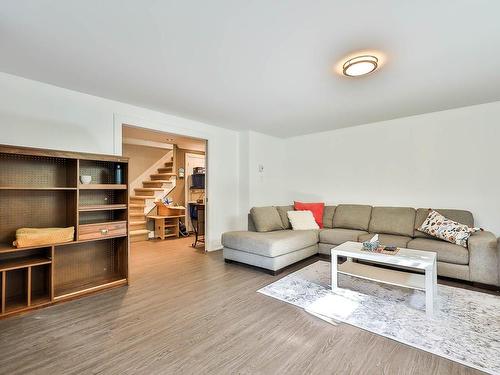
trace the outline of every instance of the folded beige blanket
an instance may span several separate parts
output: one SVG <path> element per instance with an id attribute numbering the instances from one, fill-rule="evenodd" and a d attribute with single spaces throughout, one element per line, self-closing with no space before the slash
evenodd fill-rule
<path id="1" fill-rule="evenodd" d="M 74 240 L 74 226 L 64 228 L 21 228 L 16 231 L 16 241 L 13 242 L 13 245 L 18 248 L 32 246 L 46 245 L 55 243 L 70 242 Z"/>

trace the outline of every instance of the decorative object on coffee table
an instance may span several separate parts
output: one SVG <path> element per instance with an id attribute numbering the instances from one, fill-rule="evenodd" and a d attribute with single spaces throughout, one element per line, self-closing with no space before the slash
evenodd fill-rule
<path id="1" fill-rule="evenodd" d="M 380 243 L 379 242 L 379 237 L 377 233 L 376 235 L 372 237 L 369 241 L 365 241 L 361 244 L 364 246 L 361 248 L 365 251 L 374 251 L 379 248 Z"/>

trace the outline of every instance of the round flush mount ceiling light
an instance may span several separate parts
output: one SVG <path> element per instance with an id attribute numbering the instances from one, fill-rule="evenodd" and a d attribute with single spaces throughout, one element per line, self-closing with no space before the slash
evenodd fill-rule
<path id="1" fill-rule="evenodd" d="M 350 77 L 355 77 L 365 75 L 370 73 L 377 69 L 379 62 L 378 58 L 372 55 L 362 55 L 360 56 L 352 57 L 343 64 L 342 69 L 343 74 Z"/>

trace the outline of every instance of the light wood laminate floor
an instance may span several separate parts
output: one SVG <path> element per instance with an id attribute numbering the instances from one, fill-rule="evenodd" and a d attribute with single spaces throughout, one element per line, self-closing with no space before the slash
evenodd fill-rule
<path id="1" fill-rule="evenodd" d="M 369 374 L 479 374 L 475 370 L 346 324 L 334 326 L 312 316 L 298 308 L 257 293 L 258 289 L 293 270 L 274 277 L 253 269 L 223 263 L 221 252 L 205 254 L 190 247 L 191 238 L 171 241 L 134 243 L 131 252 L 131 285 L 127 288 L 121 288 L 0 321 L 0 374 Z"/>

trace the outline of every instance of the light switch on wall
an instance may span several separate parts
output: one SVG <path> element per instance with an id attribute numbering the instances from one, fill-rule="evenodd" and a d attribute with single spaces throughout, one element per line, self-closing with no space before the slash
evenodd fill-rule
<path id="1" fill-rule="evenodd" d="M 263 173 L 264 172 L 264 168 L 263 164 L 259 164 L 258 167 L 258 169 L 259 173 Z"/>

